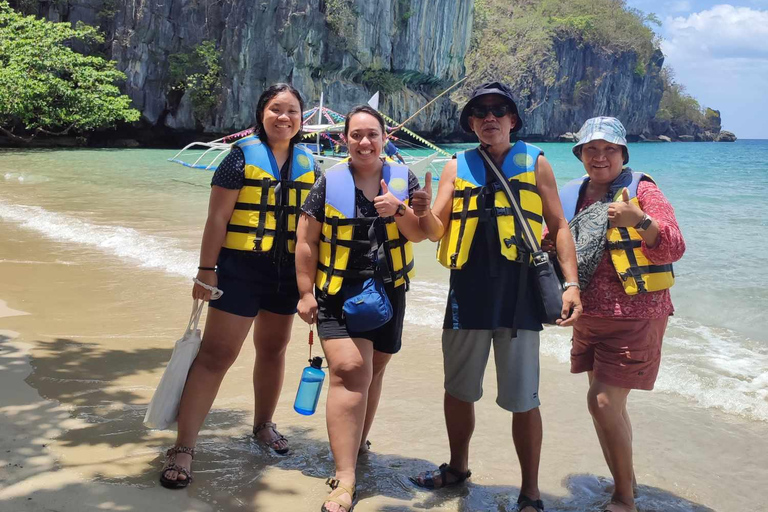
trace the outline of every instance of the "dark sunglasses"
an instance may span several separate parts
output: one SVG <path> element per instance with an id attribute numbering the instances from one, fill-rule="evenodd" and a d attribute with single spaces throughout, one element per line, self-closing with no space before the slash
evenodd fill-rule
<path id="1" fill-rule="evenodd" d="M 472 116 L 481 119 L 485 119 L 490 111 L 496 118 L 500 118 L 513 111 L 512 110 L 509 104 L 505 104 L 489 106 L 482 105 L 474 106 L 471 107 L 470 112 Z"/>

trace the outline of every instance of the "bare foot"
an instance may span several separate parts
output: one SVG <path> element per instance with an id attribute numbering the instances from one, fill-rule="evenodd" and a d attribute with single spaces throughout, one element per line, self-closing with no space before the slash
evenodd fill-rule
<path id="1" fill-rule="evenodd" d="M 620 502 L 616 500 L 612 500 L 609 504 L 605 506 L 603 512 L 638 512 L 637 508 L 633 505 L 628 505 L 624 503 Z"/>
<path id="2" fill-rule="evenodd" d="M 271 422 L 265 422 L 254 427 L 253 432 L 257 440 L 277 453 L 282 455 L 287 453 L 289 450 L 289 446 L 286 438 L 276 430 L 276 425 Z"/>

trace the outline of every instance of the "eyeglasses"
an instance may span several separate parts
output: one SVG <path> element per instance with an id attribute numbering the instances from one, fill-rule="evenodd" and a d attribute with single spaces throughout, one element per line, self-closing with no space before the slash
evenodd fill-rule
<path id="1" fill-rule="evenodd" d="M 491 105 L 493 106 L 484 105 L 472 106 L 470 110 L 471 116 L 481 119 L 485 119 L 490 111 L 496 118 L 500 118 L 511 112 L 512 112 L 511 106 L 507 104 L 502 104 L 500 105 Z"/>

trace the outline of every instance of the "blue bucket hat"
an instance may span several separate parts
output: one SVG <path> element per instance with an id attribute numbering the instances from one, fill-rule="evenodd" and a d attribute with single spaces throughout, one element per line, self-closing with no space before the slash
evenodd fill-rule
<path id="1" fill-rule="evenodd" d="M 617 118 L 611 117 L 595 117 L 586 120 L 577 134 L 579 139 L 572 149 L 575 156 L 581 161 L 581 146 L 593 140 L 604 140 L 610 143 L 623 146 L 623 164 L 627 164 L 629 160 L 625 128 Z"/>

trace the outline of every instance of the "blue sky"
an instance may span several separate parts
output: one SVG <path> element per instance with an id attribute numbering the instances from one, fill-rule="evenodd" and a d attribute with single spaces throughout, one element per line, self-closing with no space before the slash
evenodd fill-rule
<path id="1" fill-rule="evenodd" d="M 686 86 L 688 92 L 704 106 L 720 110 L 724 129 L 735 132 L 739 138 L 768 138 L 768 0 L 713 1 L 709 0 L 627 0 L 628 5 L 657 15 L 664 24 L 656 31 L 663 37 L 662 49 L 666 57 L 665 62 L 674 69 L 677 82 Z"/>

